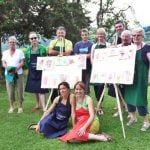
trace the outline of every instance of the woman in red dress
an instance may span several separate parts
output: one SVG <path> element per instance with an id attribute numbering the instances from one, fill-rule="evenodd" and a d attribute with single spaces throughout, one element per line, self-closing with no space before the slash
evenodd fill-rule
<path id="1" fill-rule="evenodd" d="M 95 117 L 95 113 L 94 108 L 93 101 L 90 96 L 86 95 L 85 94 L 85 85 L 84 83 L 79 81 L 75 84 L 75 88 L 76 104 L 75 117 L 76 115 L 76 122 L 72 129 L 66 134 L 58 139 L 62 140 L 60 141 L 67 142 L 75 142 L 93 140 L 106 141 L 110 141 L 111 139 L 111 137 L 105 134 L 96 134 L 91 133 L 90 127 L 91 128 L 93 124 L 92 125 L 93 121 L 97 127 L 98 126 L 97 130 L 98 128 L 99 130 L 99 122 L 97 117 Z M 97 132 L 98 133 L 98 129 Z"/>

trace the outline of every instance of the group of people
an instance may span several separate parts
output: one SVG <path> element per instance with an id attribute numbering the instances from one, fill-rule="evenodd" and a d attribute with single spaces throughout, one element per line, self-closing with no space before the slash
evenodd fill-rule
<path id="1" fill-rule="evenodd" d="M 23 87 L 23 66 L 25 62 L 28 68 L 28 74 L 25 89 L 26 92 L 30 92 L 35 94 L 36 103 L 32 110 L 34 112 L 39 110 L 42 104 L 43 115 L 38 123 L 30 126 L 30 128 L 42 133 L 49 138 L 60 137 L 59 140 L 66 142 L 74 142 L 91 140 L 110 141 L 111 137 L 108 135 L 103 133 L 99 134 L 99 121 L 94 108 L 93 101 L 90 96 L 90 77 L 94 56 L 95 49 L 100 49 L 112 46 L 118 47 L 122 46 L 135 45 L 137 51 L 136 54 L 134 80 L 132 85 L 120 85 L 119 89 L 126 103 L 120 100 L 122 110 L 125 104 L 126 105 L 129 113 L 129 120 L 126 126 L 130 126 L 137 122 L 137 119 L 135 113 L 137 108 L 139 113 L 144 119 L 141 131 L 146 131 L 150 126 L 148 118 L 148 102 L 147 98 L 148 76 L 148 72 L 150 57 L 150 46 L 143 42 L 144 40 L 144 30 L 141 28 L 136 28 L 131 31 L 125 30 L 125 26 L 122 21 L 117 21 L 115 25 L 116 32 L 113 43 L 111 44 L 107 42 L 107 34 L 104 28 L 98 28 L 96 32 L 96 44 L 89 40 L 88 29 L 81 29 L 81 41 L 75 43 L 74 48 L 71 41 L 66 39 L 66 29 L 63 27 L 58 27 L 56 32 L 57 38 L 51 41 L 47 49 L 39 43 L 37 32 L 29 32 L 29 40 L 31 44 L 23 53 L 21 50 L 16 49 L 16 43 L 17 41 L 15 35 L 8 38 L 9 45 L 9 49 L 3 52 L 2 59 L 2 64 L 5 69 L 6 85 L 9 98 L 10 107 L 8 113 L 14 113 L 15 89 L 15 84 L 17 85 L 18 93 L 18 113 L 22 113 L 23 109 L 22 105 L 24 88 Z M 75 94 L 71 94 L 69 85 L 67 82 L 63 82 L 58 85 L 58 89 L 54 90 L 51 98 L 52 104 L 48 110 L 46 108 L 46 94 L 49 90 L 41 88 L 41 83 L 42 71 L 36 69 L 37 57 L 49 55 L 50 56 L 68 56 L 72 54 L 77 55 L 81 55 L 83 54 L 87 56 L 87 60 L 86 69 L 82 71 L 82 81 L 77 82 L 74 87 Z M 105 84 L 98 83 L 93 85 L 96 99 L 99 101 Z M 116 97 L 113 85 L 109 84 L 108 87 L 108 94 L 111 96 Z M 67 133 L 67 124 L 71 114 L 73 128 Z M 100 115 L 104 113 L 102 109 L 102 103 L 100 109 L 96 112 Z M 118 112 L 113 115 L 117 116 Z"/>

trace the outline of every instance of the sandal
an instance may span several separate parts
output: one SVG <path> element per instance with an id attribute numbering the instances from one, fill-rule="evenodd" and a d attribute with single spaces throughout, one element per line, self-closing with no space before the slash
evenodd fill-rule
<path id="1" fill-rule="evenodd" d="M 107 140 L 105 141 L 112 141 L 112 137 L 109 135 L 103 132 L 102 131 L 102 135 L 104 135 L 105 136 Z"/>
<path id="2" fill-rule="evenodd" d="M 35 124 L 32 124 L 28 126 L 28 130 L 36 130 L 36 128 L 37 124 L 33 123 Z"/>
<path id="3" fill-rule="evenodd" d="M 103 138 L 102 141 L 107 142 L 108 142 L 112 141 L 112 137 L 109 135 L 103 132 L 99 134 L 97 134 L 95 135 L 103 136 L 104 140 Z"/>
<path id="4" fill-rule="evenodd" d="M 103 112 L 102 108 L 98 108 L 100 109 L 96 109 L 96 111 L 97 115 L 101 116 L 104 115 L 104 110 Z"/>

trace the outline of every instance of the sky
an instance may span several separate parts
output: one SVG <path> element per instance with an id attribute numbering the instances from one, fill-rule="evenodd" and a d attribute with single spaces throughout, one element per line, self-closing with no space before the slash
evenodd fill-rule
<path id="1" fill-rule="evenodd" d="M 127 5 L 131 5 L 135 11 L 135 13 L 134 18 L 132 14 L 131 16 L 131 11 L 127 11 L 126 14 L 129 20 L 131 20 L 131 24 L 132 24 L 132 20 L 136 18 L 137 22 L 138 20 L 142 26 L 146 26 L 150 25 L 150 17 L 149 12 L 148 14 L 150 8 L 149 1 L 150 0 L 115 0 L 115 3 L 114 3 L 116 7 L 121 8 L 126 8 Z M 91 5 L 87 6 L 89 11 L 91 11 L 90 15 L 93 21 L 96 16 L 96 13 L 98 9 L 96 6 L 98 5 L 94 5 L 90 4 Z M 97 23 L 93 23 L 94 26 Z M 98 1 L 96 0 L 91 0 L 94 1 Z"/>

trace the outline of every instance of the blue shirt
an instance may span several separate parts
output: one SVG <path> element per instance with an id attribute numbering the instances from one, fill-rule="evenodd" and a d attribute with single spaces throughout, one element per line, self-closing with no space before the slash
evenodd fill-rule
<path id="1" fill-rule="evenodd" d="M 90 54 L 91 52 L 91 48 L 93 44 L 93 42 L 89 41 L 86 42 L 80 41 L 76 43 L 74 47 L 73 52 L 75 54 Z M 87 69 L 85 70 L 90 71 L 91 70 L 91 66 L 90 59 L 87 59 L 86 67 Z"/>

